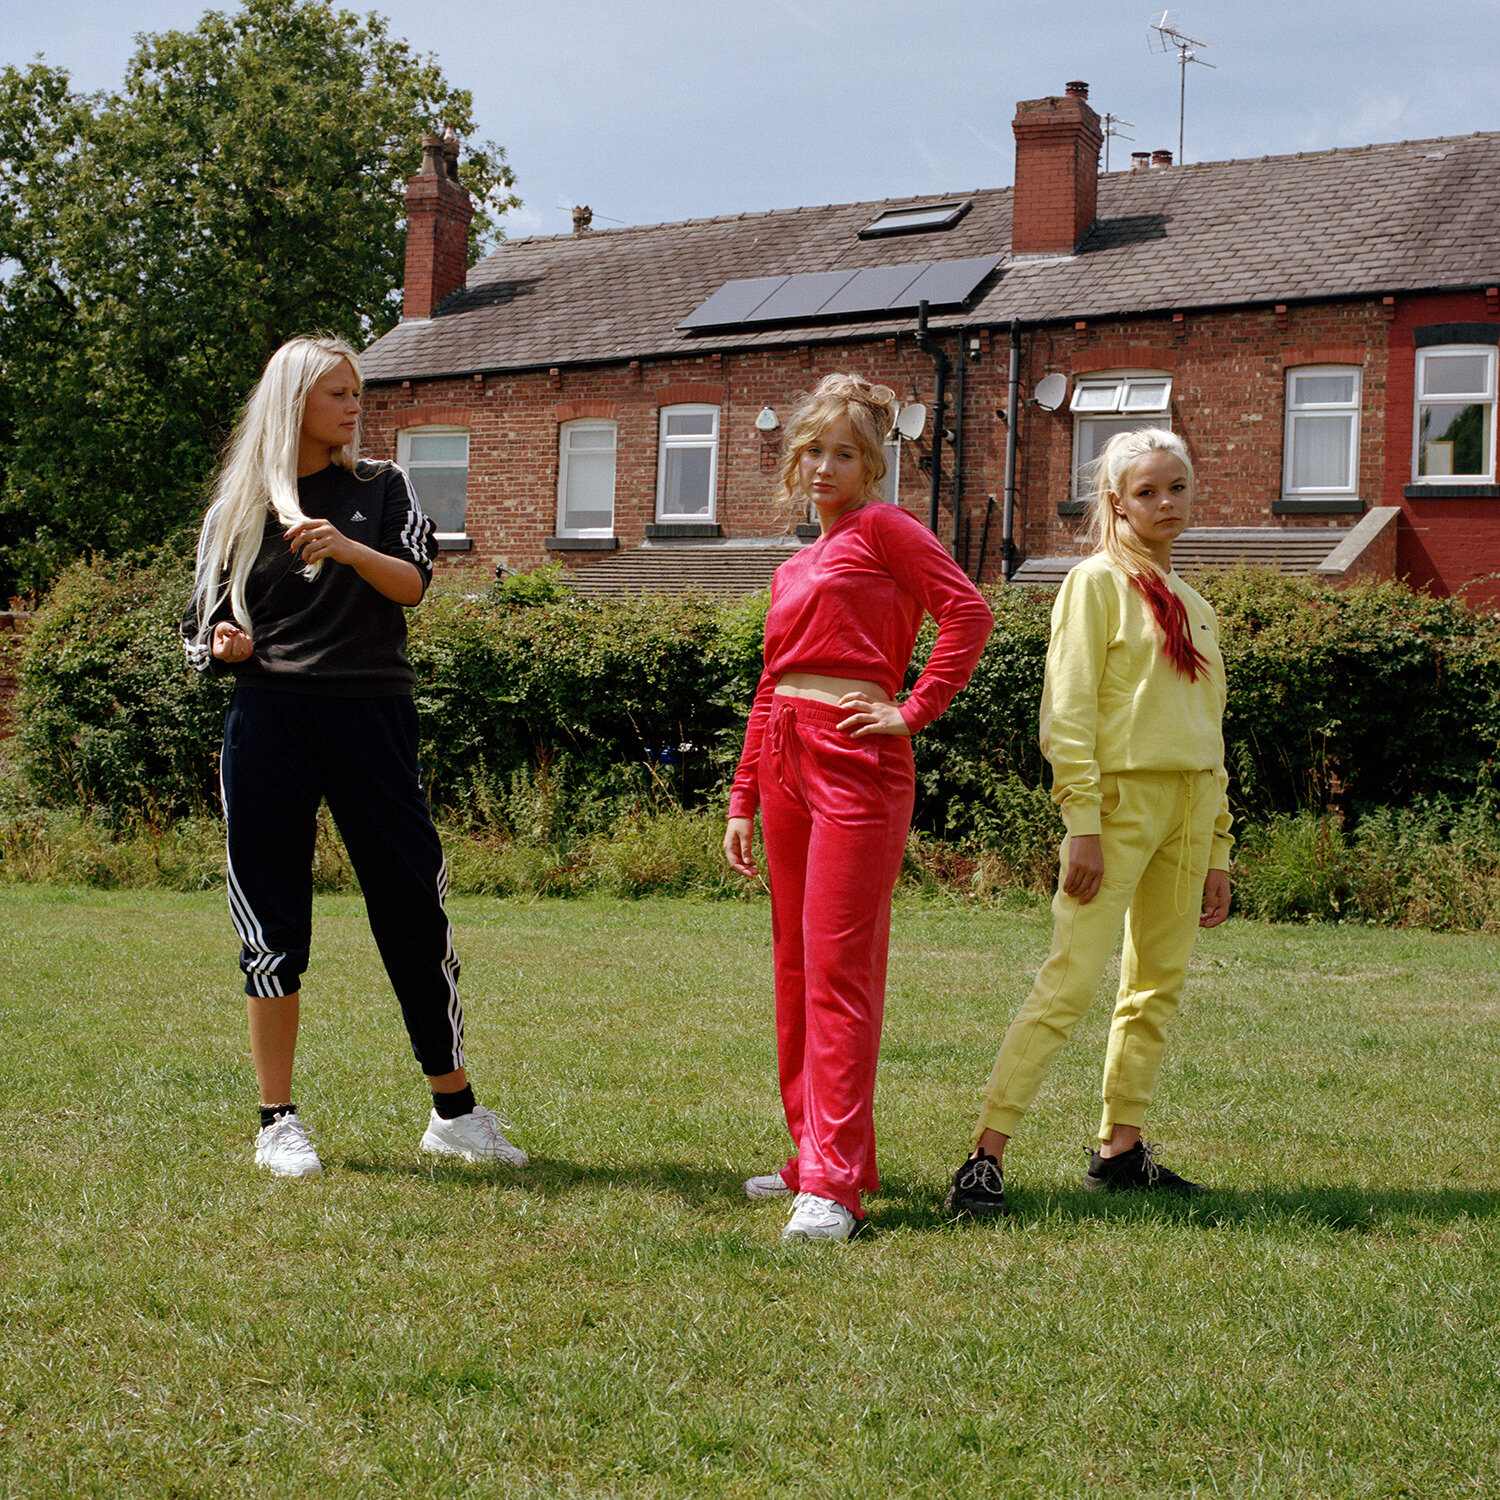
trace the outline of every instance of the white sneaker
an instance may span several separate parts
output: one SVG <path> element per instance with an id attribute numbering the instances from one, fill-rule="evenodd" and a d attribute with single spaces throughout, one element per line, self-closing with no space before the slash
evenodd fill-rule
<path id="1" fill-rule="evenodd" d="M 421 1151 L 434 1154 L 456 1156 L 472 1162 L 503 1162 L 514 1167 L 525 1167 L 530 1162 L 525 1152 L 507 1140 L 500 1127 L 510 1123 L 483 1106 L 477 1105 L 470 1113 L 445 1121 L 434 1108 L 420 1144 Z"/>
<path id="2" fill-rule="evenodd" d="M 744 1191 L 748 1199 L 759 1201 L 771 1199 L 789 1194 L 791 1190 L 780 1173 L 761 1176 L 752 1176 L 744 1182 Z"/>
<path id="3" fill-rule="evenodd" d="M 259 1131 L 255 1139 L 254 1158 L 256 1164 L 266 1168 L 275 1175 L 294 1178 L 322 1175 L 323 1166 L 311 1143 L 309 1130 L 294 1112 L 282 1115 Z"/>
<path id="4" fill-rule="evenodd" d="M 795 1196 L 792 1215 L 781 1233 L 784 1240 L 810 1241 L 814 1240 L 845 1241 L 854 1233 L 856 1222 L 854 1216 L 846 1207 L 832 1200 L 809 1193 L 800 1193 Z"/>

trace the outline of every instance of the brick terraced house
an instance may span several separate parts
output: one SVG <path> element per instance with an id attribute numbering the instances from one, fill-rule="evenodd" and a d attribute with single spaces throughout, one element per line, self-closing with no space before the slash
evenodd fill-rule
<path id="1" fill-rule="evenodd" d="M 986 582 L 1056 579 L 1076 555 L 1079 471 L 1112 431 L 1151 422 L 1183 434 L 1200 477 L 1194 525 L 1175 550 L 1187 568 L 1247 559 L 1334 581 L 1378 575 L 1492 604 L 1500 601 L 1500 498 L 1495 455 L 1500 308 L 1500 133 L 1239 161 L 1173 166 L 1169 153 L 1137 154 L 1129 170 L 1099 175 L 1100 123 L 1080 82 L 1017 107 L 1015 187 L 598 231 L 578 209 L 574 234 L 506 242 L 465 275 L 463 246 L 471 209 L 456 170 L 457 142 L 433 139 L 411 184 L 404 320 L 366 352 L 366 451 L 402 461 L 439 524 L 447 567 L 522 570 L 561 561 L 587 590 L 757 587 L 811 528 L 788 528 L 770 501 L 785 419 L 797 397 L 828 371 L 854 369 L 891 385 L 904 403 L 888 496 L 930 523 L 972 575 Z"/>

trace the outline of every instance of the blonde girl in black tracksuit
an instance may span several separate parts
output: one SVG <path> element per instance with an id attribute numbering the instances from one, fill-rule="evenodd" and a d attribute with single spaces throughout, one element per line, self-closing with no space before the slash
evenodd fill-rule
<path id="1" fill-rule="evenodd" d="M 300 986 L 311 943 L 311 874 L 317 810 L 326 798 L 359 879 L 371 926 L 434 1102 L 422 1150 L 522 1166 L 527 1156 L 501 1134 L 499 1117 L 475 1102 L 464 1066 L 463 1015 L 456 988 L 459 966 L 445 909 L 446 865 L 419 781 L 412 670 L 406 658 L 404 609 L 420 602 L 432 574 L 433 528 L 400 468 L 358 459 L 361 376 L 356 352 L 340 340 L 301 336 L 277 350 L 250 396 L 218 479 L 201 531 L 193 594 L 183 624 L 187 656 L 199 670 L 230 671 L 237 681 L 226 719 L 220 779 L 228 832 L 228 905 L 241 945 L 251 1048 L 262 1103 L 255 1162 L 280 1176 L 317 1176 L 323 1167 L 292 1101 L 291 1082 L 300 1011 Z"/>

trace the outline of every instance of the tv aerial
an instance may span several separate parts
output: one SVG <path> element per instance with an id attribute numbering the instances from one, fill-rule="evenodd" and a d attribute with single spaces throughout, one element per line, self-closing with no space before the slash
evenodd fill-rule
<path id="1" fill-rule="evenodd" d="M 1133 141 L 1134 137 L 1126 135 L 1117 127 L 1124 126 L 1135 128 L 1133 122 L 1125 121 L 1109 112 L 1102 117 L 1104 141 L 1104 172 L 1109 172 L 1109 152 L 1110 140 L 1117 137 L 1127 141 Z"/>
<path id="2" fill-rule="evenodd" d="M 1194 50 L 1208 47 L 1208 43 L 1188 36 L 1169 24 L 1171 12 L 1165 9 L 1158 20 L 1150 23 L 1151 29 L 1157 33 L 1157 39 L 1152 44 L 1152 50 L 1165 54 L 1176 52 L 1181 72 L 1179 106 L 1179 133 L 1178 162 L 1184 161 L 1183 138 L 1183 124 L 1185 112 L 1185 88 L 1186 66 L 1190 61 L 1212 68 L 1216 66 L 1198 57 Z"/>

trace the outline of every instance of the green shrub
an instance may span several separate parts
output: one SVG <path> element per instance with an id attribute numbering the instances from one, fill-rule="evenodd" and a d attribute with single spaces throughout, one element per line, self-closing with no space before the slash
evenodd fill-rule
<path id="1" fill-rule="evenodd" d="M 720 635 L 720 609 L 703 595 L 602 601 L 566 596 L 535 605 L 517 605 L 512 598 L 439 595 L 414 616 L 410 654 L 418 674 L 417 705 L 422 723 L 424 765 L 435 804 L 461 809 L 470 808 L 486 785 L 508 785 L 515 772 L 550 767 L 565 757 L 585 779 L 608 778 L 622 767 L 647 767 L 680 800 L 692 802 L 714 791 L 740 734 L 747 704 L 734 701 L 743 663 L 735 634 Z"/>
<path id="2" fill-rule="evenodd" d="M 1250 814 L 1324 807 L 1341 796 L 1350 807 L 1397 806 L 1422 797 L 1463 797 L 1478 783 L 1500 751 L 1500 616 L 1468 609 L 1459 599 L 1434 599 L 1396 584 L 1375 583 L 1339 590 L 1263 572 L 1237 570 L 1203 579 L 1203 589 L 1220 616 L 1229 686 L 1225 728 L 1227 759 L 1236 805 Z"/>
<path id="3" fill-rule="evenodd" d="M 139 817 L 156 823 L 211 811 L 217 807 L 217 757 L 228 694 L 227 682 L 202 679 L 186 667 L 177 625 L 190 588 L 192 558 L 166 550 L 154 558 L 76 563 L 60 577 L 28 632 L 19 671 L 18 736 L 24 767 L 42 798 L 53 805 L 77 805 L 113 826 Z"/>
<path id="4" fill-rule="evenodd" d="M 642 883 L 630 861 L 697 872 L 658 878 L 698 888 L 711 883 L 675 813 L 719 806 L 738 755 L 760 662 L 767 594 L 725 606 L 698 594 L 606 602 L 580 598 L 557 570 L 540 570 L 482 589 L 440 588 L 410 620 L 426 780 L 437 811 L 476 843 L 461 863 L 477 888 L 573 891 L 599 879 L 620 890 Z M 1237 571 L 1201 581 L 1220 614 L 1230 687 L 1225 746 L 1247 880 L 1241 908 L 1269 916 L 1466 909 L 1483 883 L 1475 841 L 1455 821 L 1458 865 L 1436 858 L 1433 813 L 1420 831 L 1379 818 L 1376 809 L 1477 805 L 1495 812 L 1494 771 L 1500 760 L 1500 619 L 1386 584 L 1336 591 L 1272 574 Z M 78 565 L 62 578 L 38 615 L 21 662 L 19 756 L 39 806 L 80 808 L 109 829 L 138 824 L 175 881 L 191 881 L 203 858 L 176 854 L 160 829 L 217 812 L 216 764 L 227 681 L 202 679 L 184 666 L 175 623 L 189 585 L 190 559 L 178 551 L 135 561 Z M 918 833 L 958 848 L 976 888 L 1050 889 L 1061 823 L 1050 803 L 1036 733 L 1053 591 L 1001 588 L 988 592 L 998 624 L 966 690 L 915 742 Z M 352 878 L 332 845 L 319 879 L 344 888 Z M 591 848 L 617 830 L 631 830 L 620 850 L 597 859 Z M 80 853 L 92 879 L 113 878 L 108 858 Z M 929 621 L 908 680 L 914 680 L 935 638 Z M 1322 816 L 1330 808 L 1348 813 L 1348 829 Z M 1358 857 L 1336 852 L 1363 837 Z"/>

